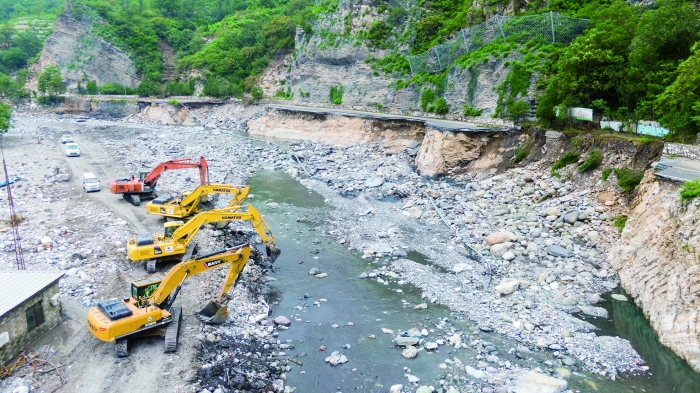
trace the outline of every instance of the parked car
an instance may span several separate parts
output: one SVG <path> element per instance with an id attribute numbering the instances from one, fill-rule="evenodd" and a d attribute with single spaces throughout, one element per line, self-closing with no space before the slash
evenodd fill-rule
<path id="1" fill-rule="evenodd" d="M 82 186 L 86 192 L 95 191 L 100 191 L 100 181 L 93 173 L 87 172 L 88 173 L 83 173 L 82 178 Z"/>
<path id="2" fill-rule="evenodd" d="M 62 143 L 64 144 L 73 142 L 73 139 L 71 135 L 70 134 L 66 134 L 62 136 Z"/>
<path id="3" fill-rule="evenodd" d="M 71 157 L 75 157 L 80 156 L 80 149 L 77 143 L 67 143 L 66 146 L 66 156 Z"/>

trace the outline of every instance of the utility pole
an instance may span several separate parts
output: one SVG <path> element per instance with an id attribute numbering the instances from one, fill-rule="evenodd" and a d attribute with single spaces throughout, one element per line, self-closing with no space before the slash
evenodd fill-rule
<path id="1" fill-rule="evenodd" d="M 19 231 L 19 224 L 20 218 L 16 213 L 16 212 L 11 191 L 11 186 L 4 155 L 4 149 L 2 143 L 2 136 L 0 136 L 0 149 L 2 152 L 2 156 L 3 166 L 6 182 L 7 191 L 10 210 L 10 216 L 9 220 L 11 224 L 15 250 L 17 270 L 26 270 L 21 243 L 21 237 Z"/>

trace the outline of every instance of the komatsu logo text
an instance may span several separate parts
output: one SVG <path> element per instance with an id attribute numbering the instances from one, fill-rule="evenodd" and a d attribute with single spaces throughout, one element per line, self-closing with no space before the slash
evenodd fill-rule
<path id="1" fill-rule="evenodd" d="M 221 189 L 215 188 L 211 190 L 214 192 L 226 193 L 230 193 L 232 191 L 228 189 Z"/>
<path id="2" fill-rule="evenodd" d="M 242 216 L 240 215 L 233 215 L 229 216 L 223 216 L 222 215 L 221 220 L 238 220 L 242 219 Z"/>

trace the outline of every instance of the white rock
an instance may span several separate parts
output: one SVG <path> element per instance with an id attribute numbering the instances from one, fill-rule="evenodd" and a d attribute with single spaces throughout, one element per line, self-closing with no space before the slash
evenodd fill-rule
<path id="1" fill-rule="evenodd" d="M 408 346 L 407 348 L 402 351 L 402 356 L 406 358 L 414 358 L 416 357 L 418 353 L 418 349 L 416 347 L 412 346 Z"/>
<path id="2" fill-rule="evenodd" d="M 513 252 L 509 251 L 506 252 L 506 253 L 502 255 L 502 259 L 509 261 L 515 259 L 515 256 Z"/>
<path id="3" fill-rule="evenodd" d="M 476 369 L 470 366 L 466 366 L 465 369 L 468 375 L 478 379 L 483 379 L 487 376 L 486 375 L 483 371 Z"/>
<path id="4" fill-rule="evenodd" d="M 500 293 L 502 295 L 507 295 L 512 293 L 518 289 L 520 284 L 517 279 L 509 278 L 504 278 L 499 285 L 495 287 L 496 292 Z"/>
<path id="5" fill-rule="evenodd" d="M 536 371 L 530 371 L 530 372 L 522 376 L 518 381 L 514 391 L 521 393 L 559 393 L 563 392 L 567 389 L 568 385 L 566 381 L 535 372 Z"/>
<path id="6" fill-rule="evenodd" d="M 401 384 L 391 385 L 389 393 L 401 393 L 401 392 L 403 389 L 403 385 Z"/>

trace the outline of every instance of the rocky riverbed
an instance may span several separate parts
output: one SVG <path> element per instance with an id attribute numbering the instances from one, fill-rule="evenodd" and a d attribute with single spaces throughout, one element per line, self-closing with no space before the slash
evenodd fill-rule
<path id="1" fill-rule="evenodd" d="M 286 171 L 326 199 L 327 210 L 317 218 L 322 235 L 363 256 L 369 266 L 359 277 L 400 293 L 419 288 L 424 302 L 406 303 L 406 308 L 419 309 L 442 303 L 453 311 L 453 318 L 410 325 L 389 333 L 401 350 L 390 356 L 421 357 L 437 349 L 447 354 L 436 370 L 442 376 L 435 381 L 421 381 L 406 369 L 406 381 L 397 381 L 391 391 L 504 392 L 516 386 L 523 391 L 529 386 L 553 386 L 554 391 L 566 390 L 566 377 L 588 371 L 614 380 L 622 373 L 644 373 L 648 369 L 627 340 L 595 335 L 595 327 L 578 316 L 582 314 L 605 319 L 607 311 L 597 305 L 603 295 L 620 285 L 618 277 L 606 261 L 608 250 L 620 235 L 610 220 L 627 208 L 627 198 L 610 182 L 602 182 L 599 173 L 579 174 L 571 168 L 561 179 L 549 175 L 549 167 L 540 161 L 502 173 L 481 172 L 434 180 L 419 176 L 411 164 L 415 149 L 389 150 L 380 143 L 344 147 L 313 143 L 259 143 L 222 129 L 163 126 L 132 118 L 130 123 L 93 121 L 79 124 L 68 121 L 36 128 L 21 125 L 12 132 L 30 140 L 41 136 L 47 144 L 67 129 L 86 139 L 82 149 L 102 150 L 100 157 L 110 167 L 104 174 L 130 174 L 172 158 L 205 156 L 210 164 L 209 181 L 242 184 L 262 168 Z M 273 279 L 274 272 L 252 262 L 245 272 L 245 284 L 233 291 L 229 323 L 218 327 L 186 328 L 184 334 L 192 339 L 192 363 L 200 365 L 197 374 L 188 374 L 175 391 L 294 390 L 283 382 L 294 363 L 293 344 L 275 339 L 290 321 L 272 319 L 260 284 Z M 129 277 L 135 266 L 125 259 L 124 241 L 144 229 L 120 216 L 120 210 L 104 215 L 99 203 L 74 190 L 76 201 L 63 204 L 55 214 L 71 212 L 77 230 L 66 224 L 58 225 L 46 218 L 22 229 L 38 268 L 60 268 L 69 273 L 60 290 L 86 306 L 101 298 L 116 295 L 126 279 L 114 280 L 121 270 Z M 60 176 L 71 169 L 60 169 L 48 178 L 43 168 L 53 168 L 52 164 L 27 162 L 27 167 L 39 165 L 25 188 L 27 196 L 43 203 L 32 208 L 47 209 L 74 185 Z M 242 226 L 231 224 L 227 228 L 206 227 L 196 236 L 202 252 L 217 250 Z M 158 190 L 175 195 L 195 187 L 197 176 L 189 171 L 172 171 L 163 175 Z M 186 305 L 194 308 L 204 304 L 218 288 L 217 280 L 188 282 L 182 292 L 199 292 Z M 337 356 L 327 353 L 328 363 L 342 364 L 343 350 L 339 347 Z M 311 256 L 319 252 L 318 239 L 305 244 Z M 162 221 L 150 220 L 145 229 L 157 231 Z M 35 125 L 38 119 L 19 117 L 19 124 Z M 12 254 L 5 254 L 4 265 L 12 269 Z M 88 246 L 101 243 L 100 251 Z M 289 217 L 304 222 L 309 217 Z"/>
<path id="2" fill-rule="evenodd" d="M 620 281 L 606 260 L 608 248 L 620 236 L 610 220 L 625 209 L 626 198 L 610 184 L 603 184 L 598 174 L 574 175 L 567 181 L 552 177 L 537 164 L 496 175 L 478 174 L 435 181 L 419 177 L 409 165 L 410 157 L 406 152 L 390 153 L 379 145 L 343 147 L 305 143 L 282 148 L 271 147 L 262 154 L 268 165 L 295 175 L 312 178 L 301 182 L 328 198 L 336 208 L 326 233 L 352 249 L 362 251 L 365 257 L 383 266 L 368 271 L 360 277 L 376 280 L 378 284 L 409 283 L 420 288 L 426 301 L 444 304 L 475 322 L 483 332 L 494 330 L 521 343 L 514 351 L 520 357 L 528 357 L 531 352 L 547 352 L 552 356 L 539 371 L 568 375 L 562 368 L 583 369 L 613 378 L 620 372 L 645 372 L 643 361 L 625 340 L 613 337 L 597 337 L 593 326 L 577 317 L 578 313 L 605 318 L 607 311 L 597 305 L 603 294 L 617 287 Z M 485 351 L 470 364 L 480 369 L 504 367 L 504 362 Z M 478 330 L 456 332 L 452 345 L 478 347 Z M 406 258 L 411 250 L 425 254 L 431 262 L 428 266 Z"/>

